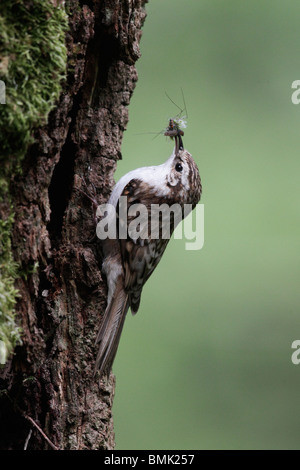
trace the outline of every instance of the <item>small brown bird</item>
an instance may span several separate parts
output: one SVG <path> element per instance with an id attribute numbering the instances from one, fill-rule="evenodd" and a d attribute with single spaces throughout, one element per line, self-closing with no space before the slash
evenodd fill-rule
<path id="1" fill-rule="evenodd" d="M 175 148 L 173 153 L 167 161 L 161 165 L 140 168 L 129 172 L 120 179 L 115 186 L 108 202 L 116 211 L 116 223 L 120 222 L 120 196 L 127 196 L 127 217 L 125 230 L 126 236 L 122 238 L 118 237 L 102 240 L 103 256 L 103 271 L 106 276 L 108 287 L 108 302 L 96 340 L 99 345 L 95 366 L 95 370 L 99 369 L 101 375 L 105 372 L 109 373 L 115 357 L 126 315 L 129 307 L 133 315 L 138 312 L 143 285 L 150 276 L 159 262 L 168 243 L 170 236 L 163 238 L 162 231 L 164 222 L 160 217 L 158 221 L 159 237 L 152 237 L 148 229 L 151 224 L 151 208 L 155 205 L 167 204 L 169 206 L 176 204 L 181 208 L 182 218 L 187 214 L 184 210 L 184 206 L 189 204 L 191 211 L 200 200 L 202 189 L 198 168 L 190 153 L 183 148 L 182 139 L 183 132 L 178 132 L 173 128 L 167 128 L 166 135 L 175 138 Z M 129 226 L 136 214 L 132 215 L 132 210 L 135 205 L 142 205 L 146 210 L 146 216 L 141 224 L 139 236 L 130 234 Z M 174 217 L 169 219 L 169 234 L 171 235 L 177 223 Z"/>

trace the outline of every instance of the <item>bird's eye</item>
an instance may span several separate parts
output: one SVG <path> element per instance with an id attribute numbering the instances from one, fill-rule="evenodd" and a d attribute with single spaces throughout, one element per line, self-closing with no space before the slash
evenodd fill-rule
<path id="1" fill-rule="evenodd" d="M 175 167 L 175 170 L 178 172 L 182 172 L 183 168 L 181 164 L 179 163 L 177 163 Z"/>

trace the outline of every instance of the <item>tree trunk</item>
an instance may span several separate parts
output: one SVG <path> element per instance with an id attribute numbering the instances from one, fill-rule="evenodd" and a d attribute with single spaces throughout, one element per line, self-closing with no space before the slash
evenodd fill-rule
<path id="1" fill-rule="evenodd" d="M 66 34 L 68 57 L 68 75 L 56 108 L 50 113 L 47 125 L 35 130 L 35 142 L 28 150 L 22 162 L 22 171 L 13 175 L 10 190 L 15 216 L 12 237 L 12 251 L 15 260 L 26 274 L 16 280 L 19 296 L 16 308 L 18 322 L 22 329 L 22 345 L 17 346 L 12 357 L 1 371 L 0 418 L 0 448 L 5 449 L 87 449 L 114 449 L 112 406 L 115 384 L 114 375 L 100 380 L 93 372 L 96 349 L 94 342 L 101 317 L 106 305 L 106 284 L 101 275 L 101 259 L 99 255 L 91 202 L 78 189 L 85 190 L 84 181 L 91 192 L 96 190 L 98 204 L 107 200 L 114 182 L 113 177 L 117 160 L 121 158 L 121 141 L 128 119 L 127 109 L 137 78 L 135 63 L 139 56 L 139 43 L 145 15 L 144 5 L 147 0 L 95 0 L 91 1 L 67 0 L 66 5 L 69 18 L 69 30 Z M 4 203 L 1 207 L 3 218 L 8 205 Z"/>

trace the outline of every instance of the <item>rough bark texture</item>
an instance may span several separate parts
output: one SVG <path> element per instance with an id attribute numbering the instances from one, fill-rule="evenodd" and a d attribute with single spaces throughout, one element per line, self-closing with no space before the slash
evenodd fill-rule
<path id="1" fill-rule="evenodd" d="M 113 175 L 117 160 L 121 158 L 120 145 L 128 119 L 127 107 L 137 79 L 135 63 L 139 56 L 139 43 L 145 14 L 144 5 L 147 0 L 100 0 L 88 1 L 68 0 L 66 4 L 69 12 L 70 28 L 67 38 L 69 68 L 68 77 L 56 109 L 50 113 L 48 125 L 35 131 L 36 143 L 30 148 L 22 165 L 22 174 L 14 176 L 11 187 L 15 216 L 12 244 L 15 259 L 25 270 L 34 272 L 18 280 L 20 295 L 17 307 L 18 320 L 23 330 L 23 345 L 18 346 L 12 359 L 1 372 L 0 419 L 0 445 L 2 449 L 22 449 L 31 429 L 33 430 L 27 445 L 27 449 L 50 449 L 48 442 L 27 417 L 33 419 L 58 449 L 112 449 L 115 445 L 111 410 L 115 384 L 113 374 L 106 381 L 92 376 L 96 350 L 94 344 L 97 329 L 106 304 L 106 285 L 101 276 L 101 262 L 98 251 L 91 202 L 76 189 L 85 189 L 81 182 L 83 177 L 91 191 L 95 186 L 99 203 L 106 201 L 113 185 Z"/>

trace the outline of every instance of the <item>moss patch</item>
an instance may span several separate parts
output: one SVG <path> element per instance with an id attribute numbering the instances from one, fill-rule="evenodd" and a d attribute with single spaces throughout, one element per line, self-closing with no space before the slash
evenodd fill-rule
<path id="1" fill-rule="evenodd" d="M 29 145 L 33 140 L 32 136 L 34 128 L 42 125 L 47 122 L 47 117 L 59 96 L 61 89 L 61 81 L 65 77 L 67 57 L 65 38 L 68 22 L 68 18 L 63 6 L 58 1 L 32 0 L 1 0 L 0 17 L 0 79 L 5 85 L 5 104 L 0 104 L 0 202 L 9 201 L 9 177 L 17 171 Z M 14 310 L 17 292 L 14 285 L 18 270 L 12 256 L 10 239 L 13 221 L 13 208 L 0 223 L 0 362 L 9 354 L 20 339 L 20 329 L 15 325 Z M 3 102 L 3 95 L 0 95 L 0 102 Z"/>
<path id="2" fill-rule="evenodd" d="M 1 159 L 7 159 L 7 157 L 14 161 L 24 155 L 28 145 L 32 140 L 31 134 L 34 127 L 39 126 L 45 122 L 60 93 L 61 79 L 65 77 L 67 54 L 65 43 L 65 32 L 67 28 L 67 16 L 62 5 L 54 6 L 54 2 L 42 0 L 2 0 L 0 12 L 0 29 L 1 33 L 0 48 L 0 79 L 5 83 L 6 93 L 6 105 L 0 105 L 0 125 Z"/>
<path id="3" fill-rule="evenodd" d="M 10 237 L 13 220 L 13 215 L 12 212 L 6 220 L 0 220 L 0 342 L 1 340 L 0 364 L 5 363 L 8 356 L 13 350 L 15 346 L 20 340 L 20 328 L 16 325 L 14 315 L 14 308 L 16 300 L 17 291 L 14 287 L 15 279 L 17 275 L 17 265 L 13 260 L 11 252 L 11 242 Z"/>

